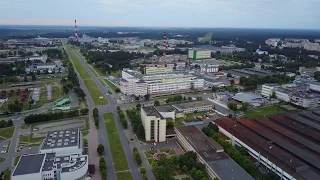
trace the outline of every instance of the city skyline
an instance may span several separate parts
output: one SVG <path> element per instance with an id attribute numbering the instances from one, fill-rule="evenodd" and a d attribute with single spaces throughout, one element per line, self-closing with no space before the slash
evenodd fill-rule
<path id="1" fill-rule="evenodd" d="M 320 29 L 320 25 L 317 21 L 320 17 L 320 13 L 316 10 L 320 5 L 320 1 L 312 0 L 284 0 L 280 2 L 273 0 L 262 0 L 257 2 L 252 0 L 232 0 L 225 2 L 218 0 L 176 0 L 173 2 L 166 0 L 161 1 L 161 3 L 142 0 L 128 1 L 130 0 L 111 0 L 107 1 L 99 0 L 84 0 L 80 2 L 73 0 L 66 1 L 58 0 L 55 1 L 51 0 L 45 2 L 38 0 L 29 1 L 23 0 L 12 2 L 8 0 L 2 0 L 0 3 L 0 9 L 2 12 L 0 16 L 0 24 L 5 25 L 72 25 L 74 19 L 77 19 L 79 26 L 117 26 L 134 27 L 138 26 L 143 27 L 203 27 L 216 28 L 220 27 L 229 28 L 253 28 L 298 29 Z"/>

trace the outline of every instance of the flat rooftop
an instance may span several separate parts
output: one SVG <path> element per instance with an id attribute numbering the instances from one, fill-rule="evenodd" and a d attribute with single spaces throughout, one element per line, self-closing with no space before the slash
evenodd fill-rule
<path id="1" fill-rule="evenodd" d="M 36 155 L 31 155 L 21 156 L 19 161 L 12 175 L 13 176 L 24 175 L 28 174 L 39 173 L 41 170 L 42 164 L 45 158 L 45 154 L 34 154 Z"/>
<path id="2" fill-rule="evenodd" d="M 172 106 L 155 106 L 155 109 L 159 112 L 170 112 L 177 111 L 177 109 Z"/>
<path id="3" fill-rule="evenodd" d="M 220 179 L 227 180 L 239 179 L 244 180 L 253 180 L 253 178 L 247 173 L 235 162 L 226 154 L 220 144 L 219 144 L 211 138 L 206 136 L 202 131 L 195 126 L 182 126 L 178 127 L 175 127 L 175 131 L 179 132 L 188 142 L 196 151 L 206 162 L 214 172 L 218 175 Z"/>
<path id="4" fill-rule="evenodd" d="M 67 147 L 80 146 L 80 133 L 79 129 L 69 129 L 65 130 L 57 131 L 52 131 L 48 133 L 40 148 L 42 150 L 49 149 L 62 148 Z"/>
<path id="5" fill-rule="evenodd" d="M 247 102 L 249 103 L 255 101 L 259 101 L 263 99 L 264 99 L 261 95 L 250 93 L 237 93 L 236 95 L 232 97 L 234 99 L 241 102 Z"/>
<path id="6" fill-rule="evenodd" d="M 172 105 L 175 107 L 179 109 L 186 109 L 199 107 L 208 106 L 212 106 L 212 105 L 203 101 L 193 101 L 195 102 L 191 102 L 178 104 Z"/>
<path id="7" fill-rule="evenodd" d="M 142 107 L 142 108 L 148 117 L 149 116 L 154 116 L 158 118 L 164 119 L 164 117 L 158 112 L 154 106 L 149 106 L 151 107 Z"/>

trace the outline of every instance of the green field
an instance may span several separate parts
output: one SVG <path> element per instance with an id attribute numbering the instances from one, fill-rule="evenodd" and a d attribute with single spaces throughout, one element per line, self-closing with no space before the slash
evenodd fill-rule
<path id="1" fill-rule="evenodd" d="M 87 79 L 92 77 L 90 75 L 83 66 L 80 61 L 77 57 L 72 51 L 72 48 L 67 48 L 67 50 L 74 64 L 82 79 Z"/>
<path id="2" fill-rule="evenodd" d="M 105 79 L 106 82 L 110 88 L 114 91 L 117 89 L 118 89 L 118 87 L 111 83 L 109 80 Z"/>
<path id="3" fill-rule="evenodd" d="M 108 113 L 104 114 L 104 119 L 108 137 L 111 153 L 114 164 L 115 171 L 119 171 L 128 170 L 129 168 L 124 151 L 122 145 L 118 131 L 116 125 L 115 121 L 111 113 Z"/>
<path id="4" fill-rule="evenodd" d="M 130 171 L 126 172 L 122 172 L 116 173 L 116 179 L 119 180 L 133 180 L 133 178 Z"/>
<path id="5" fill-rule="evenodd" d="M 0 158 L 0 163 L 4 162 L 6 159 L 7 158 Z"/>
<path id="6" fill-rule="evenodd" d="M 87 79 L 89 80 L 84 80 L 84 83 L 89 92 L 90 95 L 92 99 L 96 106 L 97 105 L 103 105 L 108 104 L 108 102 L 105 98 L 100 90 L 96 84 L 92 79 Z M 103 98 L 100 98 L 101 97 Z"/>
<path id="7" fill-rule="evenodd" d="M 260 116 L 273 115 L 282 114 L 287 113 L 287 111 L 283 109 L 276 105 L 277 106 L 262 107 L 264 108 L 256 109 L 252 109 L 245 112 L 244 111 L 244 116 L 241 117 L 243 118 L 251 118 Z"/>
<path id="8" fill-rule="evenodd" d="M 0 137 L 1 135 L 0 140 L 11 138 L 14 132 L 15 127 L 11 127 L 7 128 L 4 128 L 0 129 Z"/>

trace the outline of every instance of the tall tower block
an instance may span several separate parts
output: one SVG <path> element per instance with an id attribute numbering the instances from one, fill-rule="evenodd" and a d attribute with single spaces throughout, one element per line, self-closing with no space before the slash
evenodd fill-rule
<path id="1" fill-rule="evenodd" d="M 76 19 L 75 22 L 75 40 L 78 41 L 78 33 Z"/>
<path id="2" fill-rule="evenodd" d="M 166 32 L 164 32 L 163 35 L 163 61 L 165 65 L 166 63 L 166 41 L 167 37 L 166 36 Z"/>

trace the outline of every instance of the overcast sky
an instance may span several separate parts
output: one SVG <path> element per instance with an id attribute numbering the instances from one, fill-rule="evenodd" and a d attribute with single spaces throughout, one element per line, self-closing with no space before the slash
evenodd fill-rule
<path id="1" fill-rule="evenodd" d="M 310 29 L 320 29 L 320 0 L 156 0 L 56 0 L 0 0 L 0 24 L 49 25 L 72 25 L 77 18 L 78 26 L 85 25 L 112 26 L 141 26 L 164 27 L 218 27 L 263 28 L 287 28 Z"/>

